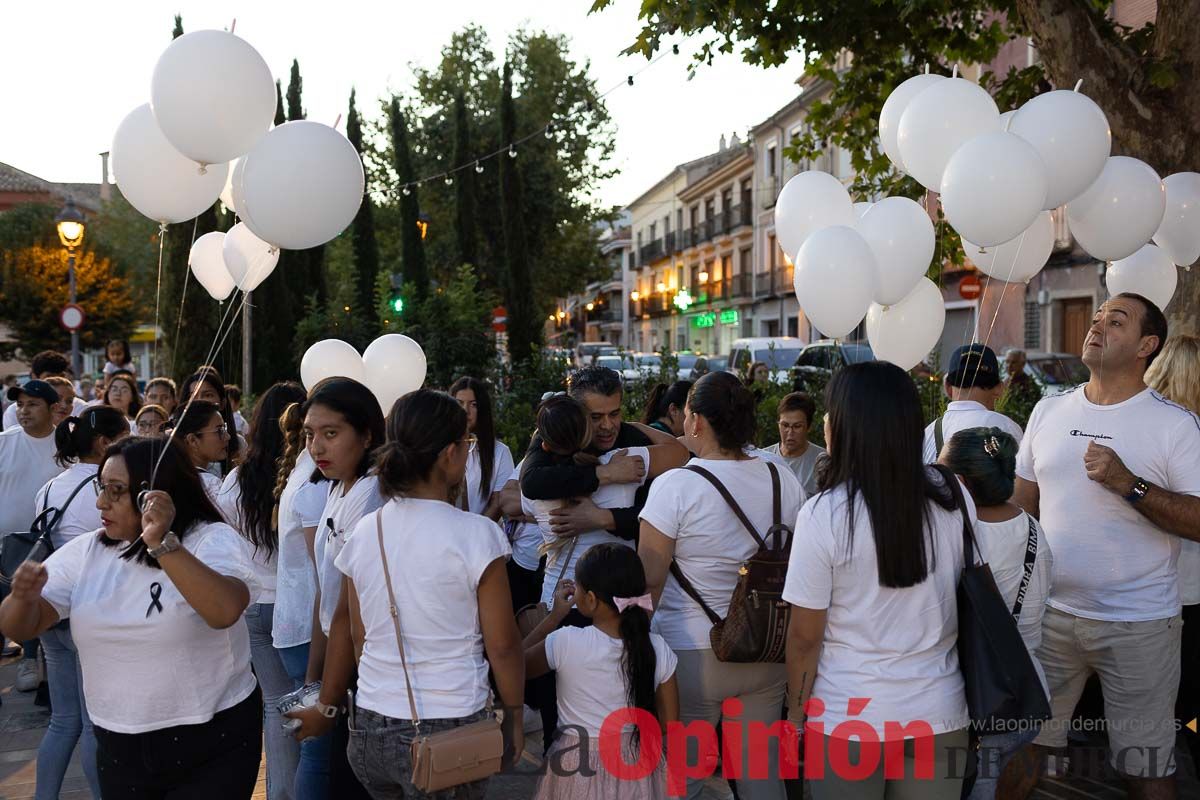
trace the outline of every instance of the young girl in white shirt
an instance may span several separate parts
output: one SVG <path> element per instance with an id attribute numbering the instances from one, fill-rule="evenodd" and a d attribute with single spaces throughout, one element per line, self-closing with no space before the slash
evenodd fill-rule
<path id="1" fill-rule="evenodd" d="M 638 781 L 610 771 L 601 763 L 599 752 L 601 737 L 620 736 L 620 748 L 625 764 L 637 764 L 641 752 L 661 752 L 661 735 L 668 723 L 678 720 L 678 693 L 675 680 L 676 657 L 661 636 L 650 632 L 651 597 L 640 558 L 631 548 L 609 543 L 592 546 L 577 563 L 575 581 L 563 581 L 556 592 L 553 613 L 525 639 L 526 675 L 532 679 L 555 669 L 560 732 L 546 756 L 547 763 L 556 765 L 542 776 L 536 796 L 540 800 L 558 800 L 576 798 L 618 798 L 622 800 L 657 800 L 666 796 L 665 770 L 661 759 L 652 774 Z M 593 624 L 586 628 L 566 627 L 555 630 L 573 603 Z"/>
<path id="2" fill-rule="evenodd" d="M 180 406 L 174 417 L 168 424 L 173 432 L 173 440 L 181 445 L 190 462 L 198 472 L 210 501 L 216 502 L 221 488 L 221 479 L 206 469 L 209 464 L 223 460 L 227 451 L 230 433 L 219 408 L 216 404 L 206 401 L 197 400 Z"/>
<path id="3" fill-rule="evenodd" d="M 483 381 L 470 377 L 461 377 L 450 386 L 449 393 L 467 413 L 469 434 L 474 438 L 469 454 L 464 481 L 457 506 L 497 521 L 500 516 L 500 493 L 512 472 L 514 463 L 509 447 L 496 438 L 490 391 Z"/>

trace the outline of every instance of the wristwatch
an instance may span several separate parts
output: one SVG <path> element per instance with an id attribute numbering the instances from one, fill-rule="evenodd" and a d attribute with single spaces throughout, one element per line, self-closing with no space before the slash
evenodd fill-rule
<path id="1" fill-rule="evenodd" d="M 147 554 L 153 558 L 157 559 L 164 555 L 181 549 L 182 545 L 178 537 L 173 531 L 169 531 L 163 538 L 159 546 L 147 549 Z"/>
<path id="2" fill-rule="evenodd" d="M 316 710 L 324 717 L 331 719 L 337 716 L 340 710 L 339 706 L 325 704 L 318 700 L 315 704 Z"/>
<path id="3" fill-rule="evenodd" d="M 1135 481 L 1129 493 L 1123 497 L 1131 504 L 1135 504 L 1142 500 L 1148 493 L 1150 486 L 1144 479 L 1135 476 Z"/>

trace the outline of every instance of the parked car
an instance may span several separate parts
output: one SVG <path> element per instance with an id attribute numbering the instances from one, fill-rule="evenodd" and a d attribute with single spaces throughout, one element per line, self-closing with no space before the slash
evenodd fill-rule
<path id="1" fill-rule="evenodd" d="M 835 370 L 845 365 L 874 360 L 875 356 L 870 346 L 863 342 L 842 342 L 834 340 L 820 340 L 805 347 L 797 359 L 791 374 L 792 381 L 797 390 L 805 390 L 815 384 L 824 384 Z"/>
<path id="2" fill-rule="evenodd" d="M 593 363 L 596 356 L 601 355 L 611 355 L 617 353 L 617 346 L 608 342 L 583 342 L 578 345 L 576 349 L 577 361 L 579 366 L 587 366 Z"/>
<path id="3" fill-rule="evenodd" d="M 702 355 L 688 351 L 683 351 L 675 354 L 677 365 L 675 380 L 695 380 L 691 376 L 696 363 L 702 359 Z"/>
<path id="4" fill-rule="evenodd" d="M 613 369 L 621 375 L 623 384 L 632 384 L 641 381 L 643 377 L 642 373 L 638 368 L 632 354 L 621 355 L 613 354 L 611 355 L 598 355 L 594 357 L 593 365 Z"/>
<path id="5" fill-rule="evenodd" d="M 1024 372 L 1035 380 L 1041 388 L 1044 396 L 1052 396 L 1065 393 L 1088 381 L 1091 373 L 1078 355 L 1063 353 L 1054 353 L 1038 351 L 1027 351 Z M 1005 365 L 1001 360 L 1002 377 L 1007 380 Z"/>
<path id="6" fill-rule="evenodd" d="M 744 378 L 752 363 L 757 362 L 764 362 L 771 371 L 772 382 L 787 382 L 791 371 L 806 343 L 795 337 L 755 337 L 735 340 L 730 352 L 726 369 Z"/>

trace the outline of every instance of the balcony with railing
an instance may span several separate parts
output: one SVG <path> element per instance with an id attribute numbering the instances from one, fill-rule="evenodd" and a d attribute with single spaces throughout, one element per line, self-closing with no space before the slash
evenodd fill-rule
<path id="1" fill-rule="evenodd" d="M 677 247 L 677 236 L 675 232 L 667 232 L 664 237 L 664 251 L 665 255 L 672 255 L 681 251 L 681 248 Z"/>
<path id="2" fill-rule="evenodd" d="M 748 273 L 734 275 L 730 280 L 730 296 L 735 298 L 752 296 L 752 275 Z"/>
<path id="3" fill-rule="evenodd" d="M 650 264 L 665 257 L 669 254 L 668 250 L 664 247 L 664 241 L 661 237 L 647 244 L 642 246 L 638 254 L 638 260 L 640 265 L 645 266 Z"/>

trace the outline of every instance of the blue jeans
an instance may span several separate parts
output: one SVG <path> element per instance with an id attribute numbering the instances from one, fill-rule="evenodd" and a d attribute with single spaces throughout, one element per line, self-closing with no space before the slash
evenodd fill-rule
<path id="1" fill-rule="evenodd" d="M 978 758 L 978 774 L 968 800 L 993 800 L 999 779 L 1006 765 L 1018 751 L 1037 737 L 1038 727 L 1032 726 L 1028 729 L 980 736 Z"/>
<path id="2" fill-rule="evenodd" d="M 295 800 L 326 800 L 330 789 L 331 733 L 321 737 L 300 742 L 299 763 L 296 771 L 293 792 Z M 304 684 L 308 664 L 309 642 L 292 647 L 277 649 L 278 656 L 291 682 L 291 689 L 298 688 Z"/>
<path id="3" fill-rule="evenodd" d="M 100 797 L 96 758 L 97 744 L 92 724 L 87 711 L 82 686 L 81 669 L 67 621 L 44 632 L 41 636 L 41 644 L 44 651 L 52 710 L 49 726 L 38 748 L 36 771 L 36 800 L 56 800 L 59 796 L 65 773 L 77 742 L 80 748 L 81 765 L 93 796 Z"/>
<path id="4" fill-rule="evenodd" d="M 292 682 L 272 641 L 273 604 L 252 604 L 246 609 L 245 618 L 249 633 L 252 663 L 262 692 L 265 713 L 264 740 L 267 770 L 267 800 L 291 800 L 300 756 L 300 746 L 293 737 L 282 729 L 278 701 L 285 694 L 292 690 Z"/>

